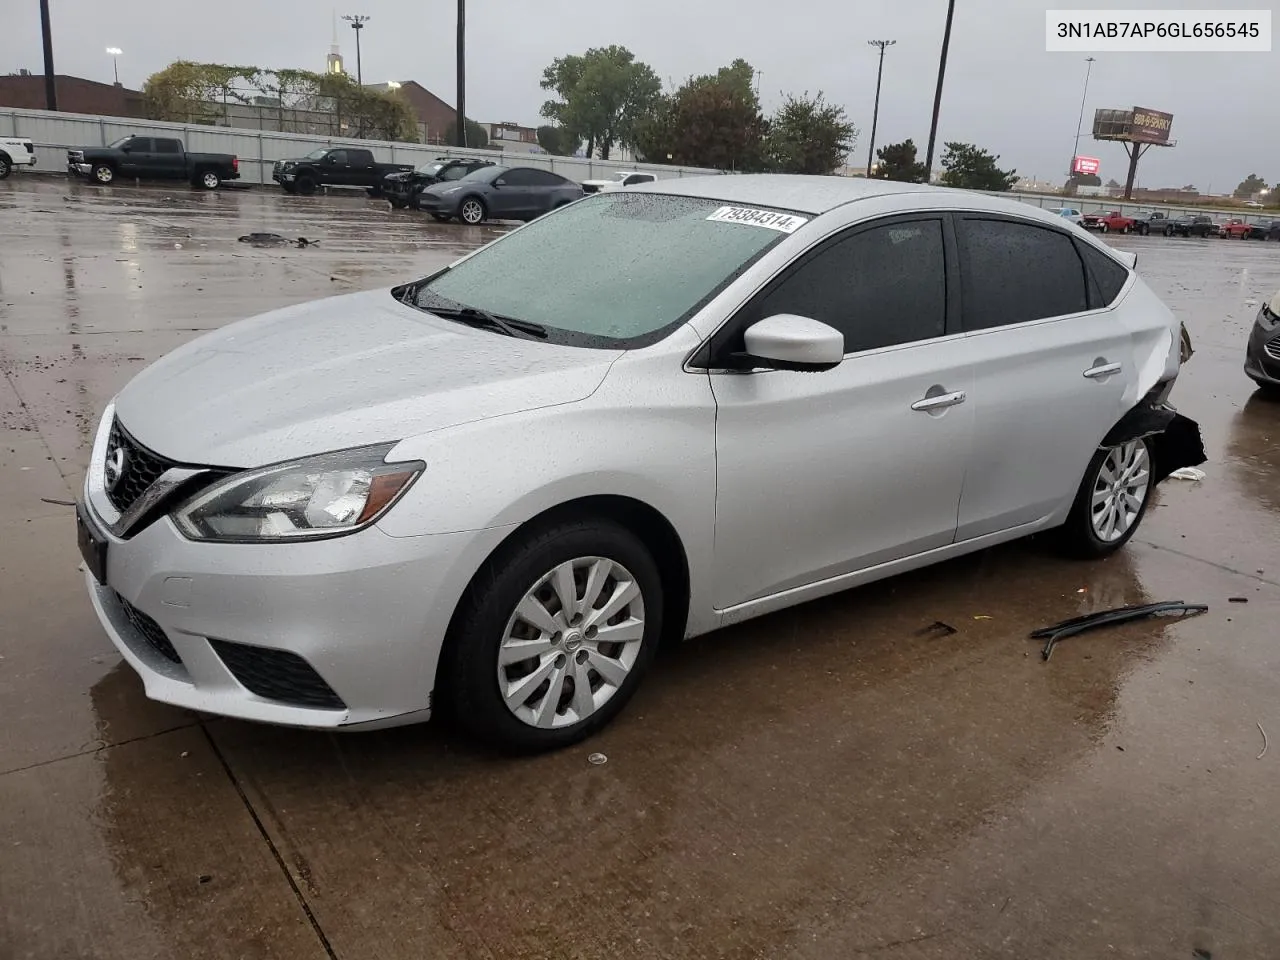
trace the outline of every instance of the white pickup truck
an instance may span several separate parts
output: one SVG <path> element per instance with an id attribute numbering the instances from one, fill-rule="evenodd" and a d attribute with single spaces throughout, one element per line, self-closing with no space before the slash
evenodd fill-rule
<path id="1" fill-rule="evenodd" d="M 606 192 L 620 189 L 637 184 L 654 182 L 657 178 L 655 174 L 630 171 L 618 171 L 610 179 L 592 180 L 584 181 L 582 185 L 584 193 L 588 194 L 600 192 Z"/>
<path id="2" fill-rule="evenodd" d="M 6 138 L 0 137 L 0 180 L 6 179 L 11 173 L 14 166 L 34 166 L 36 162 L 33 143 L 29 140 L 18 138 Z"/>

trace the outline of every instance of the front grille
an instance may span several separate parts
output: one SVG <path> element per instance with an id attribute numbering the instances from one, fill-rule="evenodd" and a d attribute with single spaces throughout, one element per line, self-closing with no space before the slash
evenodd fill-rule
<path id="1" fill-rule="evenodd" d="M 181 664 L 182 660 L 165 633 L 157 622 L 131 605 L 125 598 L 117 594 L 117 598 L 127 618 L 149 646 L 172 663 Z"/>
<path id="2" fill-rule="evenodd" d="M 167 469 L 177 465 L 140 445 L 115 421 L 112 425 L 107 444 L 107 496 L 114 507 L 123 514 Z M 111 466 L 113 459 L 122 464 L 118 478 L 113 479 Z"/>
<path id="3" fill-rule="evenodd" d="M 1272 359 L 1280 361 L 1280 338 L 1275 338 L 1263 344 L 1263 350 L 1266 355 Z"/>
<path id="4" fill-rule="evenodd" d="M 346 705 L 341 699 L 303 658 L 289 651 L 251 646 L 210 638 L 209 643 L 239 683 L 251 692 L 265 698 L 297 706 L 328 709 L 345 709 Z"/>

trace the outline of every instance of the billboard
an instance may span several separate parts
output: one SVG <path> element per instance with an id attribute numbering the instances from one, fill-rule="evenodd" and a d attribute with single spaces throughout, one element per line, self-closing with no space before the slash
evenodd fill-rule
<path id="1" fill-rule="evenodd" d="M 1081 156 L 1074 156 L 1072 172 L 1076 174 L 1087 175 L 1097 175 L 1100 168 L 1100 161 L 1096 158 Z"/>
<path id="2" fill-rule="evenodd" d="M 1172 123 L 1172 114 L 1134 106 L 1130 133 L 1133 140 L 1139 142 L 1163 144 L 1169 141 Z"/>

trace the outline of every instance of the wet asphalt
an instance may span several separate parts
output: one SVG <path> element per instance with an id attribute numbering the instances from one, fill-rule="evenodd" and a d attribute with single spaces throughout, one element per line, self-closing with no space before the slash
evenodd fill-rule
<path id="1" fill-rule="evenodd" d="M 0 958 L 800 958 L 1274 957 L 1280 955 L 1280 628 L 1280 405 L 1255 394 L 1240 365 L 1257 303 L 1280 289 L 1280 243 L 1115 237 L 1191 331 L 1196 348 L 1172 399 L 1202 425 L 1209 457 L 1203 482 L 1167 481 L 1134 542 L 1106 562 L 1065 562 L 1034 541 L 1018 543 L 759 619 L 667 650 L 625 714 L 593 741 L 557 754 L 518 760 L 484 753 L 437 723 L 381 733 L 326 735 L 205 718 L 150 702 L 98 626 L 83 589 L 71 510 L 102 405 L 144 365 L 203 331 L 274 307 L 416 277 L 497 235 L 501 228 L 444 227 L 360 196 L 301 198 L 271 192 L 91 187 L 21 174 L 0 185 L 0 879 Z M 1167 598 L 1209 603 L 1209 614 L 1188 621 L 1138 623 L 1067 640 L 1046 665 L 1027 631 L 1090 610 Z M 320 241 L 317 246 L 256 247 L 236 239 L 255 231 Z"/>

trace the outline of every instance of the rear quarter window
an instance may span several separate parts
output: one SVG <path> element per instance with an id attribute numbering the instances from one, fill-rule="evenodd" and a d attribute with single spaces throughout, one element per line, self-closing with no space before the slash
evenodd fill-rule
<path id="1" fill-rule="evenodd" d="M 1128 279 L 1129 271 L 1110 257 L 1088 244 L 1081 243 L 1077 246 L 1100 299 L 1094 306 L 1101 307 L 1108 306 L 1115 301 Z"/>

